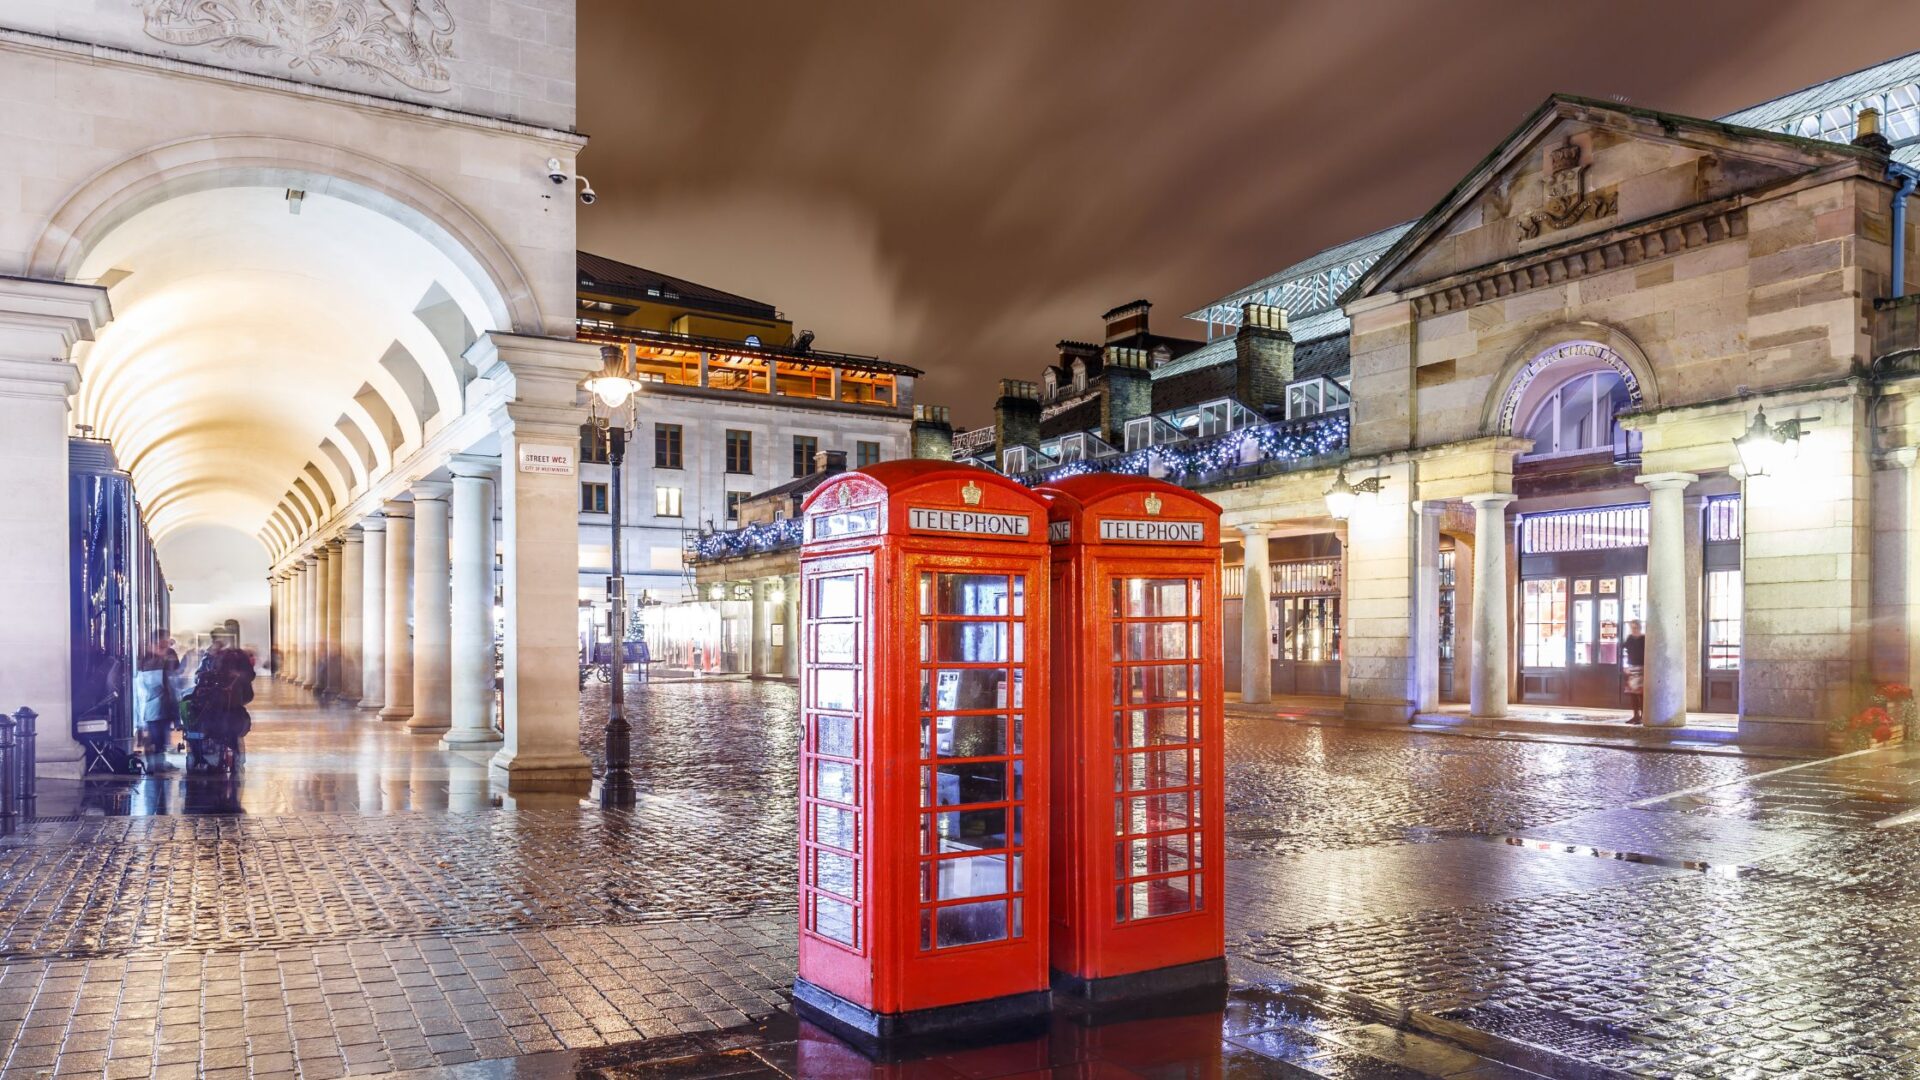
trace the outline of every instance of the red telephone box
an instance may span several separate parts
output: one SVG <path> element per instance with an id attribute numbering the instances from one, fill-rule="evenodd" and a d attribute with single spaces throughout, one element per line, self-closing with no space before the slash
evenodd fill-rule
<path id="1" fill-rule="evenodd" d="M 1037 489 L 1049 499 L 1056 672 L 1052 696 L 1054 720 L 1051 961 L 1056 989 L 1095 999 L 1132 997 L 1224 983 L 1223 692 L 1218 505 L 1183 488 L 1143 477 L 1089 473 Z"/>
<path id="2" fill-rule="evenodd" d="M 801 563 L 802 607 L 800 841 L 801 928 L 795 999 L 812 1017 L 856 1038 L 888 1039 L 1043 1014 L 1051 1007 L 1047 959 L 1048 679 L 1046 506 L 1036 494 L 998 474 L 949 462 L 910 460 L 883 463 L 821 483 L 805 503 Z"/>

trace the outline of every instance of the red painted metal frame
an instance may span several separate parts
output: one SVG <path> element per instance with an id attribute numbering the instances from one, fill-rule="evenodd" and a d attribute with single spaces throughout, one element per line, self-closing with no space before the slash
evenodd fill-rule
<path id="1" fill-rule="evenodd" d="M 986 470 L 944 462 L 899 460 L 831 479 L 812 492 L 803 510 L 801 709 L 804 723 L 800 807 L 800 979 L 878 1015 L 902 1014 L 1047 989 L 1048 711 L 1050 703 L 1045 504 L 1028 489 Z M 1017 623 L 1024 635 L 1024 661 L 974 666 L 1009 669 L 1000 686 L 1009 707 L 1001 714 L 1024 721 L 1024 740 L 1017 754 L 1006 754 L 1005 784 L 1012 790 L 1017 761 L 1021 778 L 1021 887 L 1004 894 L 1008 918 L 1019 899 L 1020 930 L 1001 939 L 948 947 L 922 947 L 922 916 L 944 905 L 922 896 L 923 822 L 962 812 L 957 803 L 927 814 L 921 800 L 938 801 L 940 764 L 923 762 L 922 693 L 939 693 L 940 681 L 922 659 L 921 574 L 1007 575 L 1024 581 L 1024 612 L 1003 619 L 1010 642 Z M 1024 519 L 1024 534 L 1011 536 L 913 530 L 910 511 L 917 509 Z M 858 613 L 850 622 L 816 604 L 816 591 L 849 574 L 858 582 Z M 853 926 L 819 921 L 821 899 L 836 920 L 842 899 L 854 906 Z M 854 814 L 853 848 L 823 842 L 822 835 L 844 839 L 846 813 Z M 1021 707 L 1012 708 L 1015 667 L 1025 668 Z M 843 897 L 847 881 L 845 857 L 853 857 L 857 896 Z M 1006 846 L 1015 843 L 1013 805 L 1005 820 Z M 842 735 L 847 717 L 855 723 L 850 752 Z M 1013 849 L 1003 845 L 1002 854 L 1010 879 Z M 989 775 L 999 762 L 970 759 Z M 962 791 L 968 778 L 953 776 L 952 791 Z M 834 709 L 850 692 L 854 708 Z"/>
<path id="2" fill-rule="evenodd" d="M 1053 969 L 1078 984 L 1217 960 L 1224 955 L 1224 784 L 1220 510 L 1215 503 L 1157 479 L 1089 473 L 1037 489 L 1049 498 L 1057 663 L 1054 687 L 1054 780 L 1051 955 Z M 1130 738 L 1120 746 L 1120 705 L 1115 699 L 1126 661 L 1117 659 L 1125 621 L 1114 610 L 1114 584 L 1128 579 L 1185 579 L 1194 584 L 1188 617 L 1140 622 L 1198 622 L 1197 650 L 1187 638 L 1200 670 L 1187 745 L 1198 744 L 1197 806 L 1188 805 L 1190 827 L 1172 827 L 1152 809 L 1152 797 L 1121 792 L 1118 767 L 1138 758 L 1150 777 L 1154 760 L 1166 761 L 1129 750 L 1142 744 Z M 1159 833 L 1170 841 L 1180 832 L 1198 833 L 1198 886 L 1191 910 L 1170 914 L 1122 917 L 1116 890 L 1122 883 L 1156 878 L 1155 856 L 1165 863 L 1172 848 L 1162 846 L 1149 835 Z M 1199 523 L 1198 538 L 1188 542 L 1101 540 L 1101 521 Z M 1147 798 L 1154 828 L 1121 828 L 1121 814 L 1133 812 L 1125 799 Z M 1149 869 L 1141 873 L 1122 873 L 1122 851 L 1130 868 L 1134 848 L 1124 847 L 1126 835 L 1149 834 L 1141 850 Z M 1182 784 L 1154 786 L 1151 779 L 1138 791 L 1173 790 Z"/>

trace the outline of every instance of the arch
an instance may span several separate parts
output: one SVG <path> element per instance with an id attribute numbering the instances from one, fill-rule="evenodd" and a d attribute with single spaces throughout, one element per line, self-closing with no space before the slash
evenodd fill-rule
<path id="1" fill-rule="evenodd" d="M 1603 364 L 1622 376 L 1634 410 L 1658 409 L 1662 399 L 1652 366 L 1639 346 L 1621 330 L 1595 321 L 1580 321 L 1555 325 L 1535 335 L 1509 356 L 1492 385 L 1483 412 L 1481 430 L 1484 435 L 1513 435 L 1518 408 L 1535 379 L 1559 362 L 1572 359 Z"/>
<path id="2" fill-rule="evenodd" d="M 465 271 L 481 293 L 497 327 L 535 335 L 543 333 L 541 314 L 530 285 L 513 256 L 490 230 L 451 196 L 416 174 L 347 149 L 315 141 L 263 135 L 219 135 L 194 137 L 149 147 L 105 168 L 84 181 L 51 216 L 29 253 L 27 276 L 69 281 L 95 244 L 118 225 L 143 210 L 183 194 L 230 186 L 281 186 L 330 195 L 384 215 L 409 226 Z"/>

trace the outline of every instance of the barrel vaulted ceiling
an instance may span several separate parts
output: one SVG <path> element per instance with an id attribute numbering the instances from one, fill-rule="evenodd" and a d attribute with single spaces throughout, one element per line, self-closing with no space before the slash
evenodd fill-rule
<path id="1" fill-rule="evenodd" d="M 120 464 L 130 471 L 156 539 L 187 526 L 218 524 L 258 536 L 275 553 L 292 544 L 460 411 L 462 387 L 471 374 L 460 353 L 489 322 L 480 292 L 441 251 L 410 228 L 358 204 L 314 193 L 294 197 L 283 187 L 229 187 L 180 195 L 138 212 L 97 242 L 76 277 L 109 284 L 116 318 L 83 353 L 76 419 L 112 441 Z"/>

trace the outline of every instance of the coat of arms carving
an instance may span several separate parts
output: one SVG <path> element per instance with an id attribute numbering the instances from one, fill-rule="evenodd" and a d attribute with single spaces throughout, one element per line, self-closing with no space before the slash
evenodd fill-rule
<path id="1" fill-rule="evenodd" d="M 1544 230 L 1560 230 L 1586 220 L 1596 220 L 1617 213 L 1617 191 L 1587 192 L 1585 174 L 1588 166 L 1582 161 L 1582 149 L 1569 138 L 1548 152 L 1549 171 L 1545 179 L 1547 200 L 1543 208 L 1529 212 L 1518 219 L 1519 237 L 1523 240 L 1536 239 Z"/>
<path id="2" fill-rule="evenodd" d="M 452 56 L 454 21 L 446 0 L 141 0 L 145 32 L 152 38 L 176 46 L 207 46 L 233 56 L 282 59 L 289 67 L 320 73 L 353 70 L 382 76 L 421 92 L 438 93 L 451 89 L 451 75 L 446 63 Z"/>

